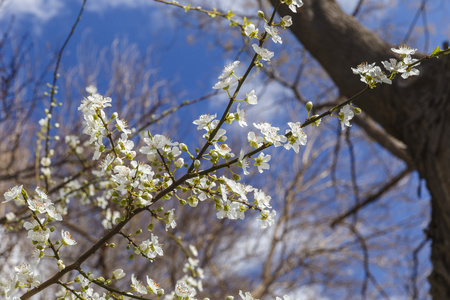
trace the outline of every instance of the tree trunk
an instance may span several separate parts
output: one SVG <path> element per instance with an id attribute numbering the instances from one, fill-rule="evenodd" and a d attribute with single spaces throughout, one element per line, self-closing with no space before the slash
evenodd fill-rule
<path id="1" fill-rule="evenodd" d="M 362 98 L 354 102 L 370 117 L 383 127 L 387 134 L 404 143 L 410 159 L 404 159 L 407 164 L 411 164 L 426 181 L 431 197 L 431 220 L 428 233 L 431 240 L 431 259 L 433 270 L 429 277 L 431 296 L 435 299 L 450 299 L 450 95 L 450 59 L 446 56 L 427 61 L 420 66 L 421 75 L 407 80 L 396 79 L 391 86 L 384 84 L 364 94 Z M 285 6 L 280 7 L 279 14 L 283 16 L 288 14 L 293 16 L 294 25 L 290 28 L 296 37 L 324 68 L 335 83 L 343 96 L 350 97 L 363 88 L 363 84 L 357 75 L 353 75 L 350 67 L 355 67 L 362 62 L 376 62 L 381 67 L 381 60 L 387 60 L 394 55 L 389 44 L 342 11 L 339 5 L 333 0 L 314 0 L 305 2 L 295 15 Z M 273 5 L 278 0 L 271 0 Z"/>

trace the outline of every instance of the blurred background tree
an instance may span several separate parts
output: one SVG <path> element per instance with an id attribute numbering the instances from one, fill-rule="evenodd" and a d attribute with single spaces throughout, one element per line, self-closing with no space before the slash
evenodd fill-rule
<path id="1" fill-rule="evenodd" d="M 213 202 L 200 203 L 198 208 L 181 207 L 176 200 L 157 204 L 177 208 L 177 228 L 167 237 L 162 224 L 154 229 L 164 245 L 165 257 L 150 264 L 139 258 L 127 262 L 130 251 L 124 250 L 129 240 L 116 236 L 116 249 L 104 248 L 88 260 L 85 267 L 96 275 L 109 274 L 120 265 L 127 274 L 148 275 L 170 290 L 183 273 L 184 254 L 176 239 L 180 236 L 184 245 L 193 244 L 199 251 L 199 264 L 204 270 L 203 290 L 198 297 L 221 299 L 240 290 L 251 291 L 255 298 L 270 299 L 287 293 L 298 299 L 446 299 L 450 295 L 448 246 L 450 189 L 449 128 L 449 59 L 442 58 L 421 64 L 421 76 L 407 80 L 397 79 L 392 86 L 382 86 L 367 93 L 353 103 L 363 109 L 363 114 L 354 118 L 354 126 L 343 132 L 335 118 L 327 118 L 319 128 L 307 128 L 309 142 L 299 156 L 273 150 L 270 175 L 253 173 L 244 180 L 271 194 L 277 213 L 276 225 L 261 232 L 254 216 L 236 222 L 216 220 Z M 204 108 L 221 111 L 212 101 L 221 101 L 208 86 L 198 89 L 201 96 L 183 105 L 183 92 L 176 89 L 177 80 L 160 77 L 152 50 L 142 52 L 135 43 L 117 39 L 107 48 L 100 49 L 86 36 L 79 45 L 74 45 L 79 61 L 75 66 L 63 64 L 60 70 L 58 99 L 65 104 L 54 113 L 54 121 L 61 124 L 57 134 L 79 136 L 80 144 L 71 146 L 63 141 L 52 141 L 56 154 L 52 159 L 53 183 L 47 188 L 51 199 L 66 207 L 68 213 L 60 226 L 69 230 L 79 243 L 67 259 L 72 261 L 104 234 L 103 219 L 117 208 L 109 201 L 107 192 L 91 173 L 97 166 L 88 147 L 84 149 L 81 118 L 76 109 L 87 85 L 98 83 L 106 87 L 104 94 L 113 98 L 113 110 L 139 131 L 149 130 L 192 145 L 200 144 L 200 135 L 188 133 L 194 129 L 192 122 Z M 431 20 L 419 30 L 414 16 L 426 17 L 430 1 L 414 1 L 416 9 L 405 9 L 413 2 L 401 2 L 412 25 L 404 30 L 392 27 L 396 22 L 376 23 L 378 14 L 389 10 L 389 2 L 358 1 L 350 13 L 343 12 L 335 0 L 308 0 L 293 18 L 292 36 L 283 35 L 283 48 L 278 47 L 275 59 L 250 81 L 258 91 L 261 106 L 248 111 L 250 125 L 257 115 L 270 116 L 272 122 L 303 121 L 306 115 L 304 107 L 307 101 L 314 101 L 314 114 L 323 111 L 359 92 L 364 86 L 349 69 L 365 61 L 378 63 L 393 56 L 390 47 L 405 43 L 429 52 L 426 41 L 430 25 L 441 26 Z M 4 31 L 0 46 L 1 99 L 0 124 L 0 185 L 2 194 L 14 185 L 21 184 L 30 192 L 39 183 L 39 156 L 35 154 L 37 122 L 48 99 L 44 94 L 47 79 L 54 70 L 57 56 L 48 63 L 37 60 L 29 37 L 16 35 L 12 25 Z M 238 29 L 229 31 L 225 22 L 193 12 L 188 14 L 161 5 L 154 7 L 191 31 L 185 41 L 196 44 L 206 34 L 209 48 L 219 48 L 228 60 L 239 52 L 243 63 L 251 51 Z M 3 228 L 17 231 L 1 231 L 1 278 L 6 278 L 27 248 L 29 242 L 20 222 L 7 222 L 6 213 L 12 211 L 23 221 L 28 217 L 27 211 L 9 204 L 0 206 Z M 262 29 L 262 22 L 253 15 L 259 9 L 269 14 L 272 8 L 264 0 L 228 4 L 243 7 L 235 17 L 246 15 Z M 130 233 L 149 224 L 149 218 L 140 217 L 124 229 Z M 231 144 L 236 155 L 246 140 L 237 129 Z M 48 278 L 58 270 L 50 263 L 40 269 L 43 278 Z M 205 8 L 218 7 L 228 11 L 227 3 L 206 1 Z M 39 294 L 38 299 L 53 299 L 53 289 Z M 425 180 L 427 189 L 422 188 L 416 174 Z M 283 16 L 289 11 L 282 9 L 278 12 Z M 417 46 L 423 39 L 425 46 Z M 188 143 L 180 137 L 189 137 Z M 76 180 L 82 185 L 71 184 Z"/>

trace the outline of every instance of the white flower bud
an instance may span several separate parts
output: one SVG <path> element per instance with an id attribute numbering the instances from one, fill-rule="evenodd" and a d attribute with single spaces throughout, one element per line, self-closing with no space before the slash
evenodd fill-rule
<path id="1" fill-rule="evenodd" d="M 183 158 L 179 158 L 174 164 L 175 164 L 176 168 L 180 168 L 182 167 L 184 163 L 184 159 Z"/>
<path id="2" fill-rule="evenodd" d="M 61 271 L 65 269 L 65 266 L 62 260 L 58 260 L 57 263 L 58 269 Z"/>
<path id="3" fill-rule="evenodd" d="M 182 143 L 180 143 L 179 146 L 182 151 L 187 152 L 188 150 L 188 148 L 186 144 Z"/>
<path id="4" fill-rule="evenodd" d="M 199 160 L 195 160 L 194 162 L 194 166 L 197 170 L 199 168 L 201 163 L 200 162 Z"/>

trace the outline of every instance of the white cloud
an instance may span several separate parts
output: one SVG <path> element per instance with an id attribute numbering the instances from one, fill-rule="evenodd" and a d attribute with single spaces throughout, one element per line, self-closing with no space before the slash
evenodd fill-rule
<path id="1" fill-rule="evenodd" d="M 35 27 L 34 30 L 38 32 L 41 26 L 61 14 L 72 14 L 75 7 L 78 13 L 80 6 L 80 0 L 5 0 L 0 7 L 0 24 L 2 20 L 9 20 L 12 15 L 19 21 L 25 20 L 32 23 Z M 86 7 L 86 11 L 99 14 L 106 13 L 110 10 L 121 9 L 146 9 L 153 7 L 157 8 L 148 10 L 149 17 L 157 27 L 158 24 L 164 24 L 165 28 L 175 25 L 174 22 L 170 22 L 171 14 L 166 14 L 168 6 L 151 0 L 96 0 L 92 1 L 87 1 Z M 200 0 L 193 3 L 194 6 L 205 5 L 205 8 L 216 8 L 226 11 L 231 9 L 236 12 L 245 8 L 248 13 L 248 5 L 243 5 L 237 1 L 216 1 L 212 0 L 204 1 Z"/>
<path id="2" fill-rule="evenodd" d="M 217 262 L 225 277 L 235 274 L 253 276 L 259 272 L 264 265 L 267 254 L 272 246 L 274 234 L 275 226 L 270 227 L 266 229 L 261 229 L 258 221 L 252 220 L 248 225 L 248 231 L 241 235 L 240 239 L 231 241 L 232 246 L 229 249 L 230 253 L 234 253 L 233 257 L 220 257 Z M 320 228 L 315 227 L 310 230 L 297 231 L 289 233 L 290 237 L 284 237 L 284 241 L 296 241 L 285 246 L 291 249 L 289 253 L 306 253 L 311 252 L 317 249 L 330 249 L 348 236 L 346 230 L 338 230 L 327 236 L 322 233 Z M 291 299 L 302 300 L 330 300 L 329 297 L 324 296 L 324 287 L 319 284 L 303 284 L 287 294 Z M 281 298 L 285 293 L 284 289 L 275 285 L 274 293 Z M 253 212 L 254 216 L 250 216 L 251 212 L 249 210 L 247 218 L 256 218 L 257 213 Z M 282 247 L 277 247 L 275 251 L 279 252 Z M 278 257 L 277 253 L 272 257 Z"/>
<path id="3" fill-rule="evenodd" d="M 71 6 L 75 5 L 80 6 L 80 1 L 70 0 L 5 0 L 0 10 L 0 17 L 11 15 L 13 15 L 20 20 L 29 17 L 35 18 L 36 23 L 39 22 L 47 22 L 62 12 L 67 12 L 69 4 Z M 87 1 L 86 10 L 93 12 L 100 13 L 110 9 L 123 8 L 140 8 L 154 6 L 158 3 L 147 0 L 96 0 L 94 1 Z"/>
<path id="4" fill-rule="evenodd" d="M 3 4 L 0 10 L 0 18 L 3 18 L 4 16 L 13 15 L 19 19 L 27 18 L 31 16 L 41 21 L 45 22 L 51 19 L 63 10 L 65 6 L 64 1 L 60 0 L 6 0 Z"/>

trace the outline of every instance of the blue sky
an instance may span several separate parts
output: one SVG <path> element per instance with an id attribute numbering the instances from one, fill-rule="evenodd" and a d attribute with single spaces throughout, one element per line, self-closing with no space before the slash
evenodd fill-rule
<path id="1" fill-rule="evenodd" d="M 177 19 L 173 8 L 153 1 L 141 0 L 88 0 L 86 11 L 63 57 L 63 69 L 79 64 L 78 49 L 87 41 L 96 48 L 110 47 L 115 39 L 127 39 L 129 44 L 135 44 L 138 50 L 144 54 L 149 48 L 155 60 L 154 65 L 158 72 L 158 76 L 173 83 L 174 94 L 183 95 L 179 102 L 201 96 L 212 92 L 212 87 L 225 64 L 234 60 L 236 54 L 232 52 L 226 53 L 219 47 L 211 47 L 213 31 L 203 34 L 187 25 L 195 25 L 198 13 L 191 12 L 189 24 Z M 15 36 L 19 37 L 28 32 L 35 47 L 34 55 L 48 62 L 52 59 L 52 53 L 61 46 L 73 23 L 80 7 L 81 1 L 69 0 L 6 0 L 0 10 L 0 27 L 4 28 L 15 15 L 13 30 Z M 414 16 L 415 6 L 419 1 L 375 1 L 389 7 L 371 15 L 371 19 L 363 19 L 364 24 L 378 31 L 387 24 L 392 25 L 392 31 L 380 33 L 384 35 L 392 34 L 388 39 L 395 44 L 400 42 Z M 263 108 L 249 117 L 249 123 L 263 119 L 270 121 L 275 125 L 285 124 L 286 114 L 280 115 L 284 108 L 277 100 L 291 97 L 290 93 L 273 83 L 267 90 L 261 104 Z M 428 19 L 430 26 L 430 50 L 445 40 L 450 40 L 450 24 L 446 18 L 450 13 L 450 3 L 445 0 L 430 1 Z M 217 111 L 222 103 L 220 99 L 215 102 L 207 102 L 182 110 L 181 116 L 194 121 L 201 113 Z M 222 7 L 225 11 L 231 8 L 250 14 L 255 12 L 250 8 L 242 9 L 239 1 L 209 1 L 205 8 L 213 7 L 213 3 L 218 3 L 217 8 Z M 347 12 L 351 12 L 358 0 L 339 0 Z M 263 80 L 257 76 L 243 92 L 248 92 L 253 88 L 258 90 Z M 418 39 L 412 44 L 420 50 L 425 50 L 424 39 Z M 414 194 L 418 181 L 416 177 L 411 184 L 410 193 Z M 106 83 L 98 80 L 99 92 L 106 90 Z M 190 34 L 196 39 L 194 43 L 188 43 Z M 288 45 L 289 33 L 283 35 Z M 249 61 L 248 57 L 244 54 L 241 61 Z M 401 211 L 408 211 L 403 206 Z M 274 49 L 282 48 L 275 45 Z M 182 4 L 188 3 L 180 0 Z"/>
<path id="2" fill-rule="evenodd" d="M 220 47 L 211 47 L 211 32 L 202 35 L 177 20 L 172 13 L 175 8 L 147 0 L 97 0 L 87 2 L 86 10 L 74 36 L 69 45 L 62 66 L 76 64 L 76 47 L 80 44 L 83 34 L 89 32 L 88 37 L 91 43 L 100 48 L 109 47 L 115 38 L 125 39 L 137 45 L 141 52 L 151 49 L 157 63 L 160 76 L 176 81 L 178 89 L 187 92 L 186 97 L 196 97 L 211 91 L 211 87 L 224 64 L 233 60 L 233 56 L 224 56 Z M 33 42 L 39 51 L 46 48 L 57 49 L 65 38 L 80 8 L 81 0 L 5 0 L 0 10 L 0 23 L 3 27 L 10 21 L 10 16 L 15 15 L 14 30 L 18 36 L 22 33 L 30 33 Z M 388 7 L 371 14 L 371 20 L 362 19 L 366 25 L 375 29 L 379 28 L 381 23 L 395 25 L 394 31 L 399 33 L 390 37 L 393 43 L 400 42 L 413 18 L 417 1 L 395 1 L 385 0 L 378 3 Z M 431 46 L 441 45 L 444 39 L 450 40 L 450 26 L 445 18 L 450 12 L 450 4 L 443 0 L 437 0 L 429 4 L 428 21 L 431 25 Z M 231 8 L 250 16 L 253 8 L 242 8 L 242 1 L 192 1 L 193 6 L 206 2 L 205 8 L 217 7 L 226 10 Z M 352 12 L 358 0 L 339 0 L 345 11 Z M 422 40 L 418 40 L 413 44 L 423 51 L 425 47 Z M 190 22 L 195 24 L 198 13 L 191 12 Z M 195 43 L 188 43 L 186 37 L 195 35 Z M 181 4 L 189 3 L 181 0 Z"/>

